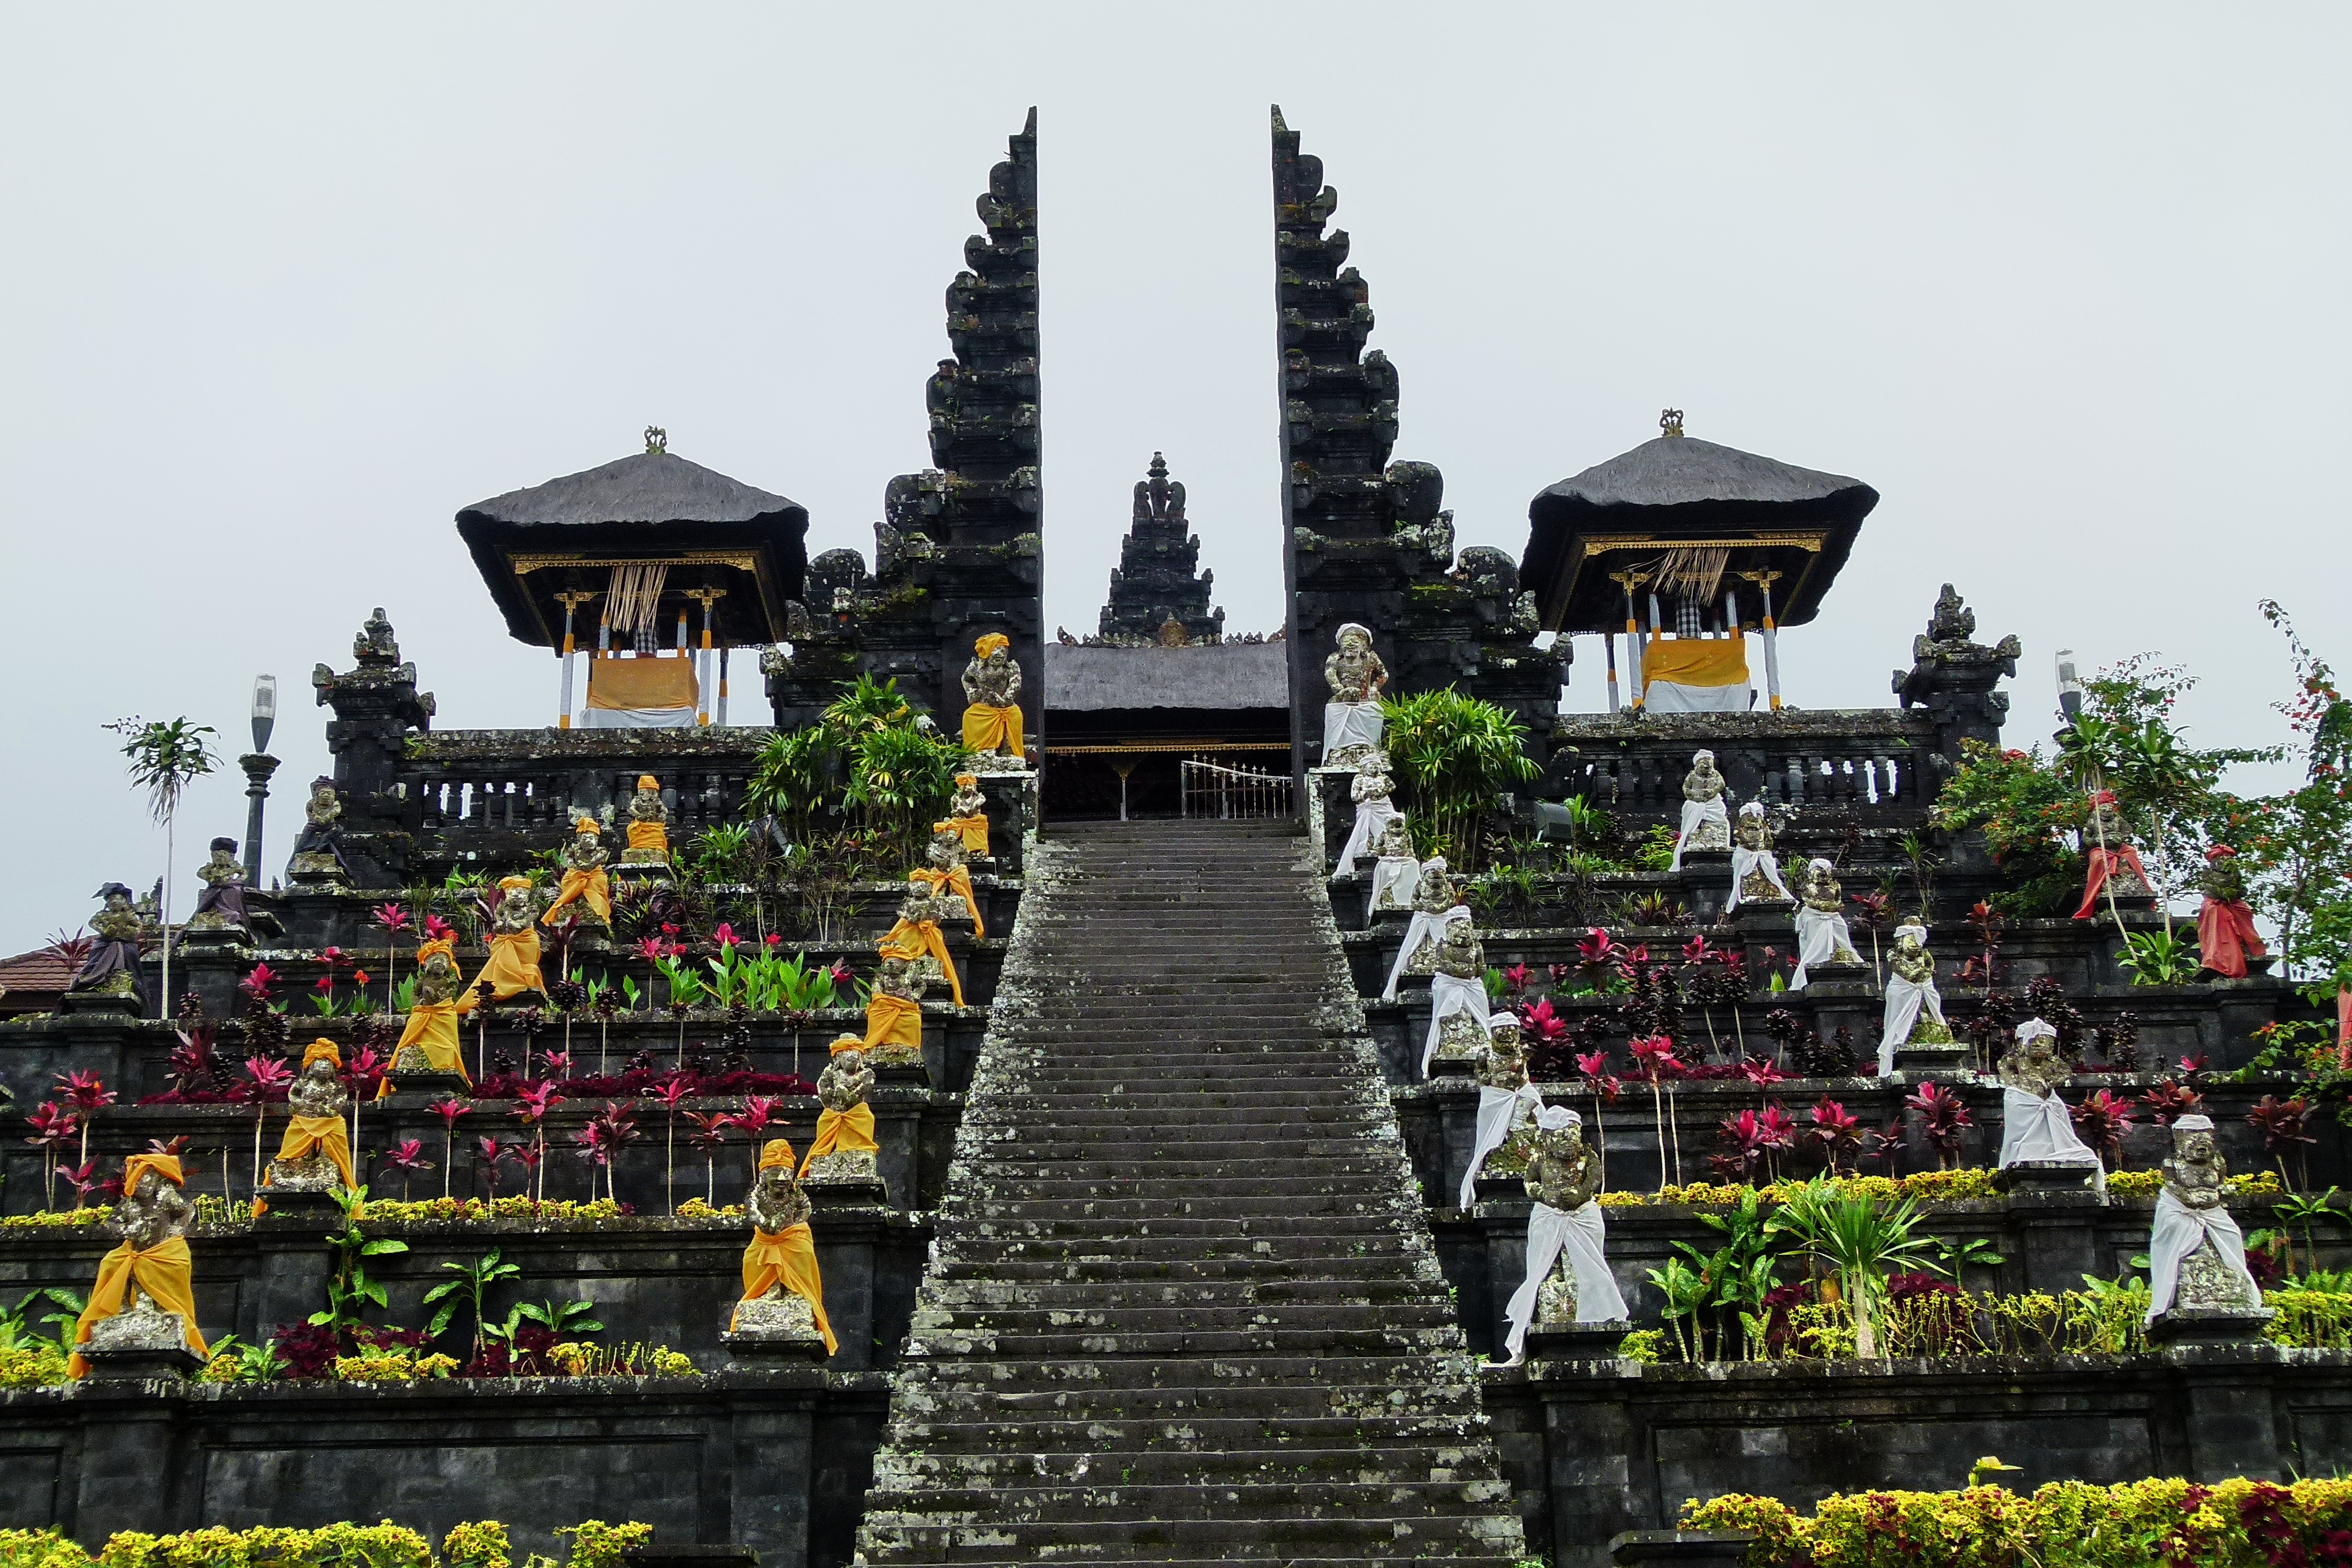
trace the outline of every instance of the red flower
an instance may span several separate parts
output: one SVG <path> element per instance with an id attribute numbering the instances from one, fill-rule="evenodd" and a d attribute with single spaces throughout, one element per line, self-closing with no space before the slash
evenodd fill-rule
<path id="1" fill-rule="evenodd" d="M 711 940 L 717 945 L 723 947 L 731 947 L 739 943 L 740 939 L 730 922 L 721 921 L 713 931 Z"/>
<path id="2" fill-rule="evenodd" d="M 267 963 L 257 963 L 240 984 L 238 988 L 255 1002 L 266 1002 L 276 975 Z"/>
<path id="3" fill-rule="evenodd" d="M 364 969 L 355 971 L 352 977 L 355 984 L 364 986 L 371 984 L 372 977 Z"/>
<path id="4" fill-rule="evenodd" d="M 454 926 L 437 915 L 428 914 L 424 919 L 424 933 L 426 940 L 431 941 L 447 940 L 454 935 Z"/>
<path id="5" fill-rule="evenodd" d="M 1512 964 L 1502 972 L 1506 988 L 1514 994 L 1525 990 L 1531 981 L 1531 972 L 1525 963 Z"/>
<path id="6" fill-rule="evenodd" d="M 408 929 L 411 923 L 407 911 L 397 902 L 388 901 L 373 909 L 371 918 L 372 923 L 383 928 L 390 934 Z"/>
<path id="7" fill-rule="evenodd" d="M 782 940 L 779 933 L 771 932 L 763 940 L 765 946 L 773 947 L 780 945 Z"/>
<path id="8" fill-rule="evenodd" d="M 58 1096 L 85 1117 L 114 1102 L 118 1097 L 116 1093 L 106 1089 L 100 1075 L 95 1072 L 74 1071 L 54 1076 Z"/>
<path id="9" fill-rule="evenodd" d="M 446 1130 L 452 1131 L 458 1120 L 471 1110 L 471 1106 L 465 1101 L 453 1098 L 430 1105 L 427 1110 L 444 1121 Z"/>
<path id="10" fill-rule="evenodd" d="M 1533 1004 L 1524 1004 L 1516 1009 L 1523 1029 L 1537 1044 L 1547 1044 L 1564 1037 L 1569 1031 L 1568 1024 L 1554 1012 L 1549 996 L 1538 998 Z"/>
<path id="11" fill-rule="evenodd" d="M 1786 1075 L 1769 1059 L 1749 1057 L 1743 1058 L 1739 1066 L 1742 1075 L 1750 1082 L 1759 1087 L 1767 1087 L 1783 1080 Z"/>
<path id="12" fill-rule="evenodd" d="M 640 940 L 635 946 L 637 955 L 650 962 L 657 962 L 667 955 L 665 944 L 656 937 L 647 937 Z"/>

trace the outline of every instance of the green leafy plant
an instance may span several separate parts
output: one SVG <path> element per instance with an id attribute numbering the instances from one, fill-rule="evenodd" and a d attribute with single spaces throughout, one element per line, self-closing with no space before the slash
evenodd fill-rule
<path id="1" fill-rule="evenodd" d="M 1541 769 L 1524 752 L 1525 728 L 1508 710 L 1464 695 L 1450 687 L 1382 700 L 1386 749 L 1395 776 L 1409 793 L 1417 832 L 1424 827 L 1458 872 L 1475 873 L 1480 847 L 1478 823 L 1484 814 L 1496 808 L 1501 793 L 1538 777 Z"/>
<path id="2" fill-rule="evenodd" d="M 1916 1199 L 1906 1197 L 1893 1203 L 1843 1194 L 1832 1184 L 1818 1177 L 1801 1187 L 1787 1189 L 1782 1205 L 1765 1224 L 1768 1236 L 1788 1238 L 1831 1272 L 1853 1317 L 1856 1353 L 1867 1359 L 1877 1356 L 1876 1322 L 1889 1273 L 1931 1267 L 1935 1242 L 1918 1229 L 1924 1216 Z"/>
<path id="3" fill-rule="evenodd" d="M 445 1331 L 461 1307 L 471 1311 L 475 1325 L 473 1340 L 474 1354 L 479 1357 L 486 1341 L 485 1298 L 492 1287 L 520 1275 L 520 1266 L 501 1261 L 499 1248 L 491 1248 L 483 1258 L 468 1262 L 445 1262 L 439 1266 L 457 1278 L 437 1284 L 425 1293 L 422 1303 L 428 1308 L 438 1305 L 427 1331 L 436 1339 Z"/>
<path id="4" fill-rule="evenodd" d="M 2186 984 L 2195 980 L 2200 965 L 2197 943 L 2188 932 L 2167 930 L 2137 932 L 2126 931 L 2122 934 L 2123 950 L 2117 957 L 2118 965 L 2130 973 L 2135 985 Z"/>
<path id="5" fill-rule="evenodd" d="M 407 1253 L 409 1247 L 404 1239 L 367 1237 L 359 1223 L 368 1188 L 364 1184 L 353 1189 L 331 1189 L 344 1221 L 341 1231 L 328 1233 L 325 1237 L 335 1258 L 328 1286 L 328 1306 L 309 1318 L 310 1324 L 342 1327 L 360 1323 L 366 1307 L 384 1308 L 388 1298 L 384 1286 L 368 1275 L 364 1260 L 371 1258 Z"/>

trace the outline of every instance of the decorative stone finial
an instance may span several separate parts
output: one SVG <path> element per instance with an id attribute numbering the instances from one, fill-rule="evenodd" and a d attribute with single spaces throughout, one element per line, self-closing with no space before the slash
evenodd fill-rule
<path id="1" fill-rule="evenodd" d="M 665 455 L 667 448 L 667 432 L 663 427 L 649 426 L 644 431 L 647 455 Z"/>
<path id="2" fill-rule="evenodd" d="M 1680 437 L 1684 436 L 1684 415 L 1682 409 L 1667 408 L 1661 411 L 1659 424 L 1663 436 L 1668 437 Z"/>

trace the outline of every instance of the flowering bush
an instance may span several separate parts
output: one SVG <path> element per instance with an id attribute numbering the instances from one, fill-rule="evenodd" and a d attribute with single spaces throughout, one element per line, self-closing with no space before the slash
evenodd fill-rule
<path id="1" fill-rule="evenodd" d="M 386 1521 L 375 1525 L 337 1524 L 312 1531 L 267 1526 L 235 1531 L 221 1526 L 163 1536 L 125 1531 L 111 1536 L 95 1558 L 56 1530 L 0 1530 L 0 1568 L 515 1568 L 507 1526 L 494 1521 L 458 1524 L 449 1531 L 436 1557 L 425 1537 Z M 650 1542 L 654 1528 L 643 1523 L 609 1524 L 593 1520 L 551 1533 L 570 1540 L 567 1568 L 617 1568 L 624 1549 Z M 532 1552 L 528 1563 L 552 1568 L 552 1559 Z"/>
<path id="2" fill-rule="evenodd" d="M 67 1381 L 67 1357 L 56 1342 L 37 1338 L 26 1344 L 0 1348 L 0 1389 L 59 1385 Z M 10 1560 L 0 1555 L 0 1563 Z"/>

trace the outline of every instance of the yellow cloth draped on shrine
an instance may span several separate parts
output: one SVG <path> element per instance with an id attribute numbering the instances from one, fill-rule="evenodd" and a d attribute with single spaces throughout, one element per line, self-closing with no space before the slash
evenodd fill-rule
<path id="1" fill-rule="evenodd" d="M 944 889 L 963 898 L 967 903 L 975 939 L 985 938 L 986 932 L 980 905 L 974 895 L 968 868 L 957 866 L 944 871 L 923 867 L 909 872 L 909 880 L 921 880 L 929 886 L 935 897 Z"/>
<path id="2" fill-rule="evenodd" d="M 889 1046 L 919 1050 L 921 1044 L 921 1017 L 919 1003 L 876 990 L 866 1005 L 867 1028 L 862 1044 L 868 1050 Z"/>
<path id="3" fill-rule="evenodd" d="M 633 850 L 658 850 L 666 853 L 668 847 L 666 826 L 658 822 L 632 821 L 627 827 L 628 847 Z"/>
<path id="4" fill-rule="evenodd" d="M 692 658 L 658 656 L 650 657 L 592 658 L 589 662 L 587 707 L 606 710 L 650 710 L 691 709 L 698 707 L 698 689 Z"/>
<path id="5" fill-rule="evenodd" d="M 802 1221 L 772 1237 L 755 1231 L 742 1258 L 743 1300 L 757 1300 L 780 1283 L 787 1290 L 801 1297 L 811 1304 L 815 1324 L 830 1355 L 838 1348 L 824 1307 L 822 1284 L 810 1225 Z"/>
<path id="6" fill-rule="evenodd" d="M 876 1119 L 870 1105 L 861 1103 L 844 1112 L 827 1108 L 821 1111 L 815 1134 L 800 1169 L 803 1175 L 807 1173 L 811 1163 L 817 1156 L 838 1152 L 879 1153 L 879 1148 L 874 1135 Z"/>
<path id="7" fill-rule="evenodd" d="M 967 707 L 962 716 L 962 738 L 965 750 L 977 752 L 1007 751 L 1015 757 L 1022 756 L 1024 745 L 1023 717 L 1019 707 L 974 703 Z"/>
<path id="8" fill-rule="evenodd" d="M 612 912 L 609 875 L 603 867 L 588 869 L 566 869 L 561 879 L 559 895 L 541 917 L 541 924 L 551 926 L 556 923 L 560 911 L 573 901 L 584 901 L 599 920 L 609 925 Z"/>
<path id="9" fill-rule="evenodd" d="M 965 1004 L 956 969 L 938 923 L 932 921 L 908 921 L 903 919 L 895 923 L 880 942 L 878 952 L 884 959 L 894 957 L 911 962 L 928 952 L 937 959 L 950 988 L 953 1004 L 961 1008 Z"/>
<path id="10" fill-rule="evenodd" d="M 492 984 L 494 997 L 500 1002 L 526 992 L 544 992 L 546 983 L 541 970 L 541 940 L 535 930 L 495 934 L 490 941 L 486 963 L 453 1004 L 460 1015 L 468 1013 L 480 1003 L 476 988 L 486 980 Z"/>
<path id="11" fill-rule="evenodd" d="M 1644 691 L 1655 681 L 1693 688 L 1747 688 L 1749 679 L 1744 637 L 1653 637 L 1642 650 L 1642 675 Z"/>
<path id="12" fill-rule="evenodd" d="M 967 853 L 985 855 L 989 852 L 989 823 L 985 814 L 976 813 L 971 816 L 947 818 L 947 825 L 957 830 L 961 836 L 962 847 Z"/>
<path id="13" fill-rule="evenodd" d="M 275 1160 L 289 1163 L 307 1157 L 314 1151 L 322 1151 L 337 1169 L 347 1190 L 358 1187 L 350 1154 L 347 1126 L 341 1117 L 294 1115 L 289 1121 Z"/>
<path id="14" fill-rule="evenodd" d="M 396 1064 L 402 1051 L 413 1046 L 422 1050 L 430 1071 L 457 1074 L 470 1088 L 471 1080 L 462 1061 L 457 1024 L 457 1004 L 454 1002 L 419 1003 L 412 1006 L 402 1035 L 392 1055 Z M 392 1077 L 388 1072 L 381 1083 L 377 1097 L 380 1100 L 395 1091 Z"/>

